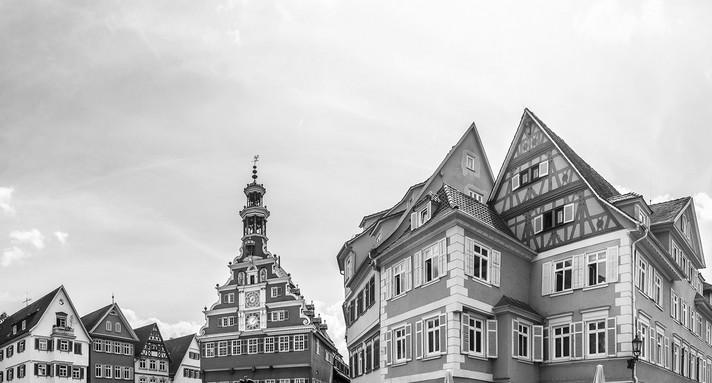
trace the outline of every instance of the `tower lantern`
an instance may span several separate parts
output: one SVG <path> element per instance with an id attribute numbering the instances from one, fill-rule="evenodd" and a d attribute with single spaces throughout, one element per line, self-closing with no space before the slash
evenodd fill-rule
<path id="1" fill-rule="evenodd" d="M 242 251 L 241 258 L 250 257 L 254 256 L 264 258 L 267 254 L 266 250 L 267 234 L 266 227 L 268 218 L 270 213 L 263 203 L 263 197 L 266 192 L 266 190 L 262 184 L 257 183 L 257 162 L 260 156 L 255 156 L 253 162 L 252 179 L 254 180 L 245 187 L 244 192 L 246 199 L 246 204 L 240 213 L 243 223 Z"/>

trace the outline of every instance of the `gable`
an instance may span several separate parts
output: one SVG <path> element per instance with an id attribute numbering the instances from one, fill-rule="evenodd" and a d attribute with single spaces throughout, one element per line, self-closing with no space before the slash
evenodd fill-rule
<path id="1" fill-rule="evenodd" d="M 99 335 L 108 336 L 116 338 L 122 338 L 133 341 L 138 340 L 130 325 L 117 305 L 112 305 L 105 311 L 103 316 L 99 319 L 90 331 L 93 336 Z"/>
<path id="2" fill-rule="evenodd" d="M 75 336 L 74 340 L 79 341 L 90 342 L 90 337 L 87 331 L 83 325 L 74 306 L 65 289 L 62 286 L 58 291 L 44 312 L 36 327 L 32 331 L 32 335 L 49 336 L 52 332 L 54 327 L 58 324 L 57 317 L 64 317 L 66 321 L 66 328 Z"/>
<path id="3" fill-rule="evenodd" d="M 702 267 L 705 267 L 705 263 L 699 230 L 699 229 L 694 208 L 694 204 L 691 199 L 689 204 L 679 213 L 674 222 L 674 227 L 676 227 L 681 235 L 693 251 L 697 261 Z"/>

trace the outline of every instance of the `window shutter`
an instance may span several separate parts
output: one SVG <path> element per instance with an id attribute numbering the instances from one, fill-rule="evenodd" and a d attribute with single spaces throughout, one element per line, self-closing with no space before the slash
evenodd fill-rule
<path id="1" fill-rule="evenodd" d="M 413 212 L 415 213 L 411 213 L 410 218 L 410 225 L 411 231 L 416 229 L 418 227 L 417 224 L 417 213 Z"/>
<path id="2" fill-rule="evenodd" d="M 548 327 L 544 327 L 543 332 L 543 360 L 546 361 L 550 359 L 549 356 L 549 331 Z"/>
<path id="3" fill-rule="evenodd" d="M 443 276 L 447 276 L 448 269 L 447 268 L 447 261 L 448 259 L 447 254 L 446 243 L 446 239 L 443 239 L 438 242 L 439 250 L 439 254 L 438 258 L 439 264 L 439 277 Z"/>
<path id="4" fill-rule="evenodd" d="M 38 350 L 39 350 L 39 340 L 37 337 L 35 340 L 35 349 Z"/>
<path id="5" fill-rule="evenodd" d="M 465 262 L 465 274 L 471 277 L 474 273 L 474 260 L 473 247 L 474 243 L 472 239 L 466 237 L 465 252 L 466 257 Z"/>
<path id="6" fill-rule="evenodd" d="M 412 358 L 412 326 L 411 324 L 407 324 L 405 328 L 405 332 L 406 354 L 406 360 L 411 360 Z"/>
<path id="7" fill-rule="evenodd" d="M 606 271 L 607 271 L 606 279 L 607 283 L 618 282 L 618 247 L 616 246 L 614 247 L 609 247 L 607 250 L 607 257 L 606 259 L 607 263 L 607 267 Z"/>
<path id="8" fill-rule="evenodd" d="M 392 268 L 390 267 L 386 269 L 385 276 L 385 280 L 386 290 L 385 288 L 386 294 L 386 299 L 390 299 L 392 296 Z"/>
<path id="9" fill-rule="evenodd" d="M 496 319 L 487 320 L 487 358 L 498 358 L 498 352 L 497 333 L 498 323 Z"/>
<path id="10" fill-rule="evenodd" d="M 500 284 L 500 273 L 501 253 L 493 249 L 491 253 L 490 272 L 491 284 L 499 288 Z"/>
<path id="11" fill-rule="evenodd" d="M 405 263 L 405 291 L 410 291 L 412 288 L 412 270 L 411 257 L 407 257 Z"/>
<path id="12" fill-rule="evenodd" d="M 548 174 L 549 164 L 548 165 L 548 160 L 545 160 L 539 163 L 539 176 L 541 177 Z"/>
<path id="13" fill-rule="evenodd" d="M 466 354 L 468 353 L 470 348 L 469 329 L 469 319 L 470 319 L 469 315 L 462 313 L 462 334 L 461 353 Z"/>
<path id="14" fill-rule="evenodd" d="M 574 219 L 574 215 L 575 205 L 576 204 L 572 203 L 564 206 L 564 223 L 572 222 Z"/>
<path id="15" fill-rule="evenodd" d="M 552 264 L 551 262 L 545 262 L 542 266 L 542 296 L 546 295 L 551 294 L 552 288 L 551 268 Z"/>
<path id="16" fill-rule="evenodd" d="M 68 347 L 67 352 L 72 352 L 73 348 L 73 343 L 72 341 L 68 341 Z"/>
<path id="17" fill-rule="evenodd" d="M 385 334 L 385 341 L 386 347 L 385 345 L 386 356 L 385 354 L 386 359 L 386 363 L 387 365 L 391 365 L 393 360 L 392 355 L 392 344 L 391 346 L 392 331 L 387 331 Z"/>
<path id="18" fill-rule="evenodd" d="M 244 355 L 246 355 L 248 352 L 248 344 L 247 340 L 244 340 L 240 342 L 241 349 L 241 353 Z"/>
<path id="19" fill-rule="evenodd" d="M 54 343 L 53 340 L 49 339 L 47 341 L 47 345 L 48 351 L 53 351 L 54 347 Z"/>
<path id="20" fill-rule="evenodd" d="M 657 351 L 655 338 L 656 332 L 651 325 L 649 333 L 650 337 L 650 356 L 649 360 L 653 363 L 658 363 L 661 361 L 656 360 L 657 356 Z M 611 336 L 609 328 L 609 341 L 608 339 L 609 356 L 615 355 L 615 343 L 610 340 Z M 608 325 L 610 328 L 610 321 L 613 320 L 613 330 L 615 335 L 615 318 L 608 318 Z M 611 353 L 611 343 L 613 343 L 614 350 L 612 355 Z"/>
<path id="21" fill-rule="evenodd" d="M 54 369 L 52 364 L 47 364 L 47 373 L 50 377 L 54 376 Z"/>
<path id="22" fill-rule="evenodd" d="M 418 359 L 422 358 L 423 354 L 423 341 L 422 328 L 423 324 L 422 321 L 418 321 L 414 324 L 416 324 L 416 339 L 415 343 L 416 353 L 416 359 Z"/>
<path id="23" fill-rule="evenodd" d="M 442 354 L 446 354 L 447 352 L 447 327 L 446 314 L 442 314 L 439 316 L 440 332 L 440 353 Z"/>
<path id="24" fill-rule="evenodd" d="M 665 336 L 664 341 L 664 364 L 665 368 L 670 368 L 670 345 L 669 338 Z"/>
<path id="25" fill-rule="evenodd" d="M 574 346 L 573 359 L 579 359 L 583 358 L 583 351 L 584 347 L 583 340 L 583 323 L 579 321 L 580 322 L 575 322 L 571 324 L 571 332 L 573 335 Z"/>
<path id="26" fill-rule="evenodd" d="M 534 217 L 533 222 L 534 233 L 536 234 L 542 231 L 543 229 L 543 217 L 541 214 Z"/>
<path id="27" fill-rule="evenodd" d="M 573 289 L 579 289 L 584 287 L 584 280 L 585 276 L 584 269 L 584 254 L 573 255 L 572 286 Z"/>
<path id="28" fill-rule="evenodd" d="M 518 324 L 519 324 L 518 320 L 514 319 L 512 321 L 512 355 L 513 357 L 517 357 L 519 356 L 518 351 Z"/>
<path id="29" fill-rule="evenodd" d="M 39 364 L 38 363 L 34 363 L 34 375 L 37 376 L 38 374 L 38 368 Z"/>
<path id="30" fill-rule="evenodd" d="M 651 297 L 653 296 L 654 282 L 654 271 L 653 267 L 651 263 L 648 263 L 648 269 L 647 274 L 646 276 L 648 280 L 647 281 L 648 286 L 647 293 L 648 296 Z"/>
<path id="31" fill-rule="evenodd" d="M 511 178 L 512 187 L 512 191 L 513 191 L 519 188 L 520 184 L 519 174 L 517 174 Z"/>
<path id="32" fill-rule="evenodd" d="M 58 377 L 60 373 L 59 369 L 60 371 L 60 366 L 58 365 L 55 366 L 56 370 L 55 373 Z"/>
<path id="33" fill-rule="evenodd" d="M 85 369 L 84 367 L 80 367 L 80 379 L 84 379 L 84 373 Z"/>
<path id="34" fill-rule="evenodd" d="M 422 283 L 422 253 L 423 252 L 419 251 L 414 254 L 413 259 L 413 271 L 414 287 L 419 287 Z"/>
<path id="35" fill-rule="evenodd" d="M 616 340 L 616 321 L 615 317 L 611 318 L 607 318 L 607 348 L 608 356 L 616 356 L 617 341 Z M 654 355 L 652 351 L 654 347 L 655 341 L 654 331 L 650 331 L 651 335 L 651 341 L 650 346 L 651 356 Z"/>
<path id="36" fill-rule="evenodd" d="M 534 325 L 533 328 L 533 360 L 535 362 L 542 362 L 543 358 L 543 326 L 539 325 Z"/>

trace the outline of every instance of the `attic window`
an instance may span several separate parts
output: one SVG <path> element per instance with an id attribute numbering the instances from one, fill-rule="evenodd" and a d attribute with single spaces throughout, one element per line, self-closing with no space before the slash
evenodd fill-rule
<path id="1" fill-rule="evenodd" d="M 647 215 L 640 206 L 636 205 L 635 208 L 637 218 L 640 223 L 641 224 L 648 228 L 650 227 L 650 221 L 648 216 Z"/>
<path id="2" fill-rule="evenodd" d="M 415 212 L 411 214 L 411 230 L 416 229 L 421 226 L 429 220 L 432 216 L 432 202 L 428 200 L 427 204 L 426 204 Z"/>
<path id="3" fill-rule="evenodd" d="M 545 160 L 529 168 L 524 170 L 513 176 L 511 180 L 512 186 L 512 190 L 515 190 L 522 186 L 524 186 L 533 182 L 548 174 L 549 167 L 548 164 L 548 160 Z"/>
<path id="4" fill-rule="evenodd" d="M 469 155 L 466 155 L 466 166 L 468 170 L 475 171 L 475 165 L 476 163 L 475 158 Z"/>
<path id="5" fill-rule="evenodd" d="M 468 193 L 470 197 L 481 203 L 483 203 L 483 195 L 471 190 L 468 190 Z"/>
<path id="6" fill-rule="evenodd" d="M 535 234 L 539 233 L 543 231 L 561 226 L 574 220 L 574 204 L 573 203 L 555 208 L 545 212 L 535 217 L 533 221 L 534 231 Z"/>
<path id="7" fill-rule="evenodd" d="M 21 323 L 21 330 L 25 330 L 26 328 L 26 320 L 23 320 Z"/>
<path id="8" fill-rule="evenodd" d="M 381 241 L 382 239 L 382 231 L 379 231 L 377 235 L 376 236 L 375 242 L 377 243 Z"/>

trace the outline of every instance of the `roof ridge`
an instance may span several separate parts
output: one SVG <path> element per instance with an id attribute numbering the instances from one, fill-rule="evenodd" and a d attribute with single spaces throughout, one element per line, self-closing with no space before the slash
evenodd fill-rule
<path id="1" fill-rule="evenodd" d="M 650 204 L 651 208 L 653 206 L 662 204 L 667 203 L 676 202 L 682 200 L 688 200 L 694 198 L 691 196 L 684 196 L 682 197 L 681 197 L 665 201 L 658 202 L 653 204 Z"/>

